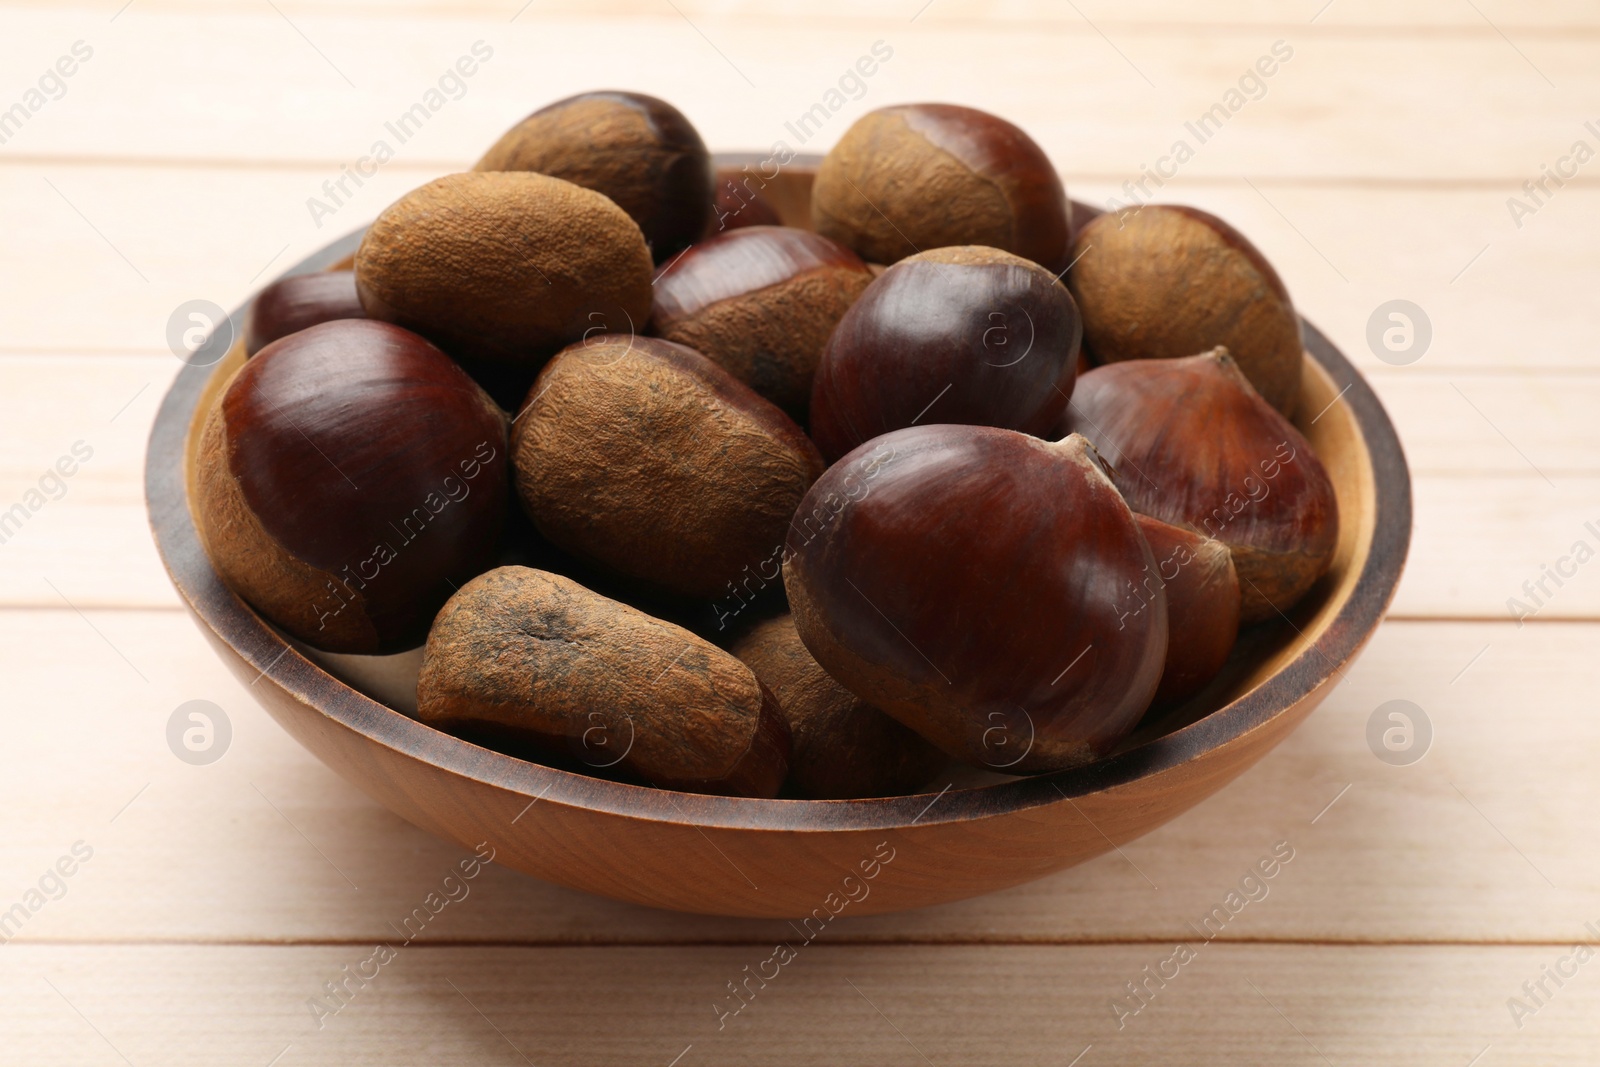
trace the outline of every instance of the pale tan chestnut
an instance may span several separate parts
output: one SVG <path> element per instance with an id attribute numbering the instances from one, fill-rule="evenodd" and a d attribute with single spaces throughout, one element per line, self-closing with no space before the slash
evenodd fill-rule
<path id="1" fill-rule="evenodd" d="M 356 257 L 355 272 L 360 302 L 368 315 L 418 332 L 456 356 L 514 363 L 540 363 L 561 346 L 600 328 L 622 331 L 645 325 L 651 306 L 652 257 L 637 224 L 607 197 L 563 180 L 532 172 L 450 174 L 412 191 L 384 211 L 366 233 Z"/>
<path id="2" fill-rule="evenodd" d="M 662 787 L 728 795 L 773 797 L 786 776 L 789 732 L 772 696 L 744 663 L 685 630 L 593 592 L 565 577 L 525 567 L 500 567 L 475 578 L 447 601 L 429 633 L 418 683 L 418 719 L 428 725 L 477 740 L 528 746 L 589 771 L 633 775 Z"/>
<path id="3" fill-rule="evenodd" d="M 916 253 L 949 246 L 978 245 L 999 248 L 1058 271 L 1065 269 L 1070 236 L 1070 218 L 1063 184 L 1041 147 L 1017 126 L 981 110 L 945 104 L 908 104 L 883 108 L 864 115 L 844 135 L 819 166 L 812 193 L 812 223 L 817 232 L 850 247 L 869 262 L 891 264 Z"/>
<path id="4" fill-rule="evenodd" d="M 561 351 L 544 368 L 515 420 L 511 447 L 516 490 L 539 533 L 561 548 L 663 590 L 708 601 L 730 592 L 730 583 L 777 552 L 798 503 L 825 467 L 814 445 L 785 413 L 698 352 L 658 338 L 600 335 Z"/>
<path id="5" fill-rule="evenodd" d="M 532 171 L 563 179 L 608 196 L 638 224 L 659 263 L 698 239 L 708 226 L 713 208 L 713 173 L 707 148 L 687 117 L 665 101 L 640 93 L 600 91 L 580 94 L 546 105 L 506 132 L 473 168 L 477 171 Z"/>
<path id="6" fill-rule="evenodd" d="M 816 661 L 801 641 L 792 616 L 786 614 L 761 622 L 733 645 L 732 652 L 750 667 L 775 697 L 794 740 L 789 779 L 800 794 L 815 799 L 843 799 L 906 794 L 924 785 L 948 760 L 942 752 L 898 721 L 856 697 L 835 680 Z"/>
<path id="7" fill-rule="evenodd" d="M 1298 317 L 1282 280 L 1257 248 L 1228 223 L 1204 211 L 1184 206 L 1148 205 L 1100 215 L 1076 234 L 1069 284 L 1084 319 L 1084 346 L 1100 364 L 1136 359 L 1184 358 L 1224 345 L 1258 392 L 1281 413 L 1292 415 L 1299 395 L 1304 357 Z"/>

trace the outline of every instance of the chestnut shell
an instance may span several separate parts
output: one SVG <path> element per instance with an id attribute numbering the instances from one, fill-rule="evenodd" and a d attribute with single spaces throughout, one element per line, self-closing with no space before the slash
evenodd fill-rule
<path id="1" fill-rule="evenodd" d="M 1241 602 L 1240 585 L 1229 549 L 1223 543 L 1139 513 L 1134 516 L 1155 560 L 1155 580 L 1166 593 L 1169 627 L 1168 652 L 1153 706 L 1159 708 L 1176 705 L 1197 693 L 1222 670 L 1236 642 L 1240 619 Z"/>
<path id="2" fill-rule="evenodd" d="M 816 368 L 839 320 L 874 280 L 872 273 L 854 252 L 819 235 L 793 228 L 761 226 L 735 229 L 695 245 L 656 273 L 651 327 L 656 334 L 706 355 L 801 423 L 806 420 Z"/>
<path id="3" fill-rule="evenodd" d="M 409 192 L 386 208 L 365 232 L 354 262 L 358 293 L 368 316 L 417 331 L 457 357 L 538 367 L 559 347 L 602 330 L 625 332 L 648 321 L 653 264 L 640 228 L 618 205 L 602 194 L 554 177 L 532 172 L 469 172 L 446 175 Z"/>
<path id="4" fill-rule="evenodd" d="M 531 751 L 537 758 L 605 777 L 635 777 L 666 788 L 735 796 L 776 797 L 788 771 L 790 732 L 773 696 L 749 668 L 727 652 L 674 625 L 592 591 L 564 576 L 524 567 L 496 567 L 468 583 L 445 604 L 429 634 L 418 684 L 418 720 L 476 741 Z"/>
<path id="5" fill-rule="evenodd" d="M 1167 608 L 1161 590 L 1144 600 L 1129 589 L 1153 568 L 1153 559 L 1129 509 L 1083 437 L 1051 442 L 995 428 L 942 425 L 904 429 L 873 440 L 834 465 L 809 491 L 791 526 L 784 576 L 796 625 L 806 646 L 825 669 L 861 699 L 885 711 L 960 760 L 1010 773 L 1033 773 L 1075 766 L 1107 753 L 1142 717 L 1158 685 L 1167 644 Z"/>
<path id="6" fill-rule="evenodd" d="M 268 344 L 290 334 L 320 323 L 342 319 L 358 319 L 368 317 L 360 302 L 353 269 L 293 275 L 278 280 L 261 291 L 252 303 L 245 325 L 245 350 L 247 356 L 253 356 Z"/>
<path id="7" fill-rule="evenodd" d="M 684 114 L 664 100 L 643 93 L 603 90 L 574 95 L 540 108 L 502 136 L 473 168 L 478 171 L 514 170 L 544 173 L 599 192 L 613 200 L 638 224 L 658 264 L 701 238 L 710 223 L 714 209 L 713 174 L 709 152 L 697 131 Z"/>
<path id="8" fill-rule="evenodd" d="M 1304 360 L 1299 320 L 1283 281 L 1262 253 L 1234 227 L 1207 211 L 1180 205 L 1147 205 L 1097 217 L 1077 233 L 1069 283 L 1084 315 L 1086 344 L 1099 364 L 1134 359 L 1184 358 L 1220 345 L 1226 347 L 1258 392 L 1281 413 L 1292 415 L 1299 396 Z"/>
<path id="9" fill-rule="evenodd" d="M 735 585 L 747 572 L 778 556 L 793 509 L 825 465 L 809 439 L 783 412 L 698 352 L 659 338 L 600 335 L 559 352 L 545 367 L 516 418 L 512 438 L 516 489 L 524 508 L 541 535 L 560 548 L 661 591 L 707 600 L 734 595 Z"/>
<path id="10" fill-rule="evenodd" d="M 1076 305 L 1064 285 L 1040 265 L 994 248 L 951 247 L 913 256 L 886 269 L 839 320 L 816 372 L 811 399 L 811 433 L 824 455 L 832 461 L 875 436 L 919 423 L 987 425 L 1038 435 L 1049 434 L 1068 402 L 1074 387 L 1082 328 Z"/>
<path id="11" fill-rule="evenodd" d="M 270 620 L 314 647 L 336 652 L 389 653 L 420 644 L 436 611 L 457 587 L 494 563 L 509 502 L 505 416 L 459 366 L 421 337 L 388 323 L 351 319 L 318 324 L 268 345 L 239 371 L 208 418 L 200 445 L 196 505 L 211 557 L 223 579 Z"/>
<path id="12" fill-rule="evenodd" d="M 1082 376 L 1060 432 L 1081 434 L 1092 440 L 1111 466 L 1116 484 L 1134 510 L 1229 545 L 1243 597 L 1242 621 L 1259 621 L 1288 611 L 1328 568 L 1338 541 L 1338 503 L 1330 478 L 1304 436 L 1256 392 L 1225 348 L 1182 359 L 1137 360 L 1108 364 Z"/>
<path id="13" fill-rule="evenodd" d="M 819 167 L 812 193 L 812 219 L 815 230 L 853 248 L 870 262 L 891 263 L 921 251 L 956 245 L 983 245 L 1001 248 L 1059 271 L 1066 267 L 1072 228 L 1065 191 L 1057 172 L 1039 145 L 1016 125 L 984 111 L 950 104 L 923 103 L 891 106 L 868 113 L 849 128 Z"/>
<path id="14" fill-rule="evenodd" d="M 707 237 L 737 229 L 755 226 L 778 226 L 784 223 L 777 209 L 762 191 L 766 183 L 758 176 L 749 175 L 745 169 L 723 168 L 715 172 L 715 190 L 712 215 L 707 230 Z"/>
<path id="15" fill-rule="evenodd" d="M 790 614 L 762 621 L 732 645 L 731 652 L 750 667 L 775 698 L 793 737 L 788 781 L 805 798 L 844 799 L 913 793 L 949 762 L 947 756 L 897 720 L 863 702 L 824 671 L 801 642 Z"/>

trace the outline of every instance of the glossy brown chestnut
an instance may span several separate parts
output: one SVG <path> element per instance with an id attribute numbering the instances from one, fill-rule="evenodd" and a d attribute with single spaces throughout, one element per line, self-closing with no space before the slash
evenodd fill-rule
<path id="1" fill-rule="evenodd" d="M 353 319 L 318 324 L 266 346 L 237 373 L 203 427 L 195 479 L 197 519 L 213 563 L 225 582 L 269 620 L 311 646 L 333 652 L 389 653 L 420 644 L 437 609 L 458 586 L 494 563 L 508 504 L 506 417 L 456 363 L 419 336 L 385 323 Z"/>
<path id="2" fill-rule="evenodd" d="M 253 356 L 266 345 L 287 335 L 320 323 L 336 320 L 367 317 L 359 301 L 353 271 L 344 270 L 294 275 L 279 280 L 261 291 L 252 303 L 245 325 L 246 356 Z"/>
<path id="3" fill-rule="evenodd" d="M 457 357 L 539 366 L 561 346 L 601 330 L 625 332 L 648 322 L 653 264 L 637 224 L 606 196 L 563 180 L 536 173 L 488 172 L 447 175 L 414 190 L 384 210 L 364 235 L 354 264 L 358 293 L 368 316 L 419 332 Z"/>
<path id="4" fill-rule="evenodd" d="M 777 558 L 796 505 L 824 466 L 809 438 L 780 410 L 698 352 L 658 338 L 601 335 L 563 350 L 543 369 L 515 423 L 512 445 L 516 489 L 538 531 L 560 548 L 666 591 L 707 600 L 728 595 L 746 568 Z"/>
<path id="5" fill-rule="evenodd" d="M 915 255 L 888 268 L 840 319 L 818 366 L 812 392 L 810 433 L 830 462 L 873 437 L 915 424 L 953 423 L 994 426 L 1039 435 L 1048 434 L 1064 410 L 1074 386 L 1082 326 L 1071 295 L 1052 273 L 1031 262 L 990 247 L 951 247 Z"/>
<path id="6" fill-rule="evenodd" d="M 475 171 L 532 171 L 560 178 L 609 197 L 638 224 L 659 263 L 701 238 L 710 220 L 714 196 L 711 163 L 705 144 L 687 118 L 673 106 L 652 96 L 632 92 L 602 91 L 585 93 L 557 101 L 535 112 L 501 137 L 474 167 Z"/>
<path id="7" fill-rule="evenodd" d="M 774 157 L 751 171 L 749 163 L 743 166 L 718 166 L 715 176 L 717 196 L 712 204 L 712 216 L 706 235 L 710 237 L 747 226 L 783 226 L 782 214 L 766 194 L 766 189 L 778 174 L 778 161 Z M 772 175 L 765 174 L 768 163 L 775 166 Z"/>
<path id="8" fill-rule="evenodd" d="M 1182 702 L 1201 690 L 1222 669 L 1237 639 L 1241 604 L 1239 582 L 1229 549 L 1220 542 L 1141 514 L 1134 515 L 1155 560 L 1154 580 L 1141 582 L 1140 595 L 1147 598 L 1149 585 L 1158 584 L 1166 593 L 1169 627 L 1168 652 L 1153 707 L 1168 707 Z"/>
<path id="9" fill-rule="evenodd" d="M 876 438 L 836 463 L 808 492 L 790 527 L 785 582 L 798 632 L 817 662 L 857 696 L 900 720 L 948 753 L 975 765 L 1015 773 L 1042 772 L 1081 764 L 1106 753 L 1141 717 L 1156 691 L 1166 652 L 1168 625 L 1164 592 L 1135 597 L 1133 586 L 1155 567 L 1148 545 L 1089 443 L 1077 436 L 1055 443 L 995 428 L 942 425 L 909 428 Z"/>
<path id="10" fill-rule="evenodd" d="M 790 728 L 793 744 L 789 780 L 801 796 L 818 799 L 843 799 L 909 794 L 929 781 L 949 758 L 903 724 L 857 698 L 826 673 L 802 644 L 791 616 L 786 614 L 762 622 L 734 644 L 732 650 L 770 690 Z"/>
<path id="11" fill-rule="evenodd" d="M 749 180 L 738 178 L 723 178 L 722 174 L 717 175 L 717 197 L 712 205 L 712 217 L 707 235 L 712 236 L 749 226 L 782 226 L 784 220 L 775 207 L 758 190 L 750 189 Z"/>
<path id="12" fill-rule="evenodd" d="M 874 279 L 869 269 L 852 251 L 814 233 L 786 227 L 750 227 L 730 231 L 694 246 L 660 271 L 655 280 L 652 326 L 657 335 L 700 351 L 799 422 L 805 421 L 817 365 L 837 322 Z"/>
<path id="13" fill-rule="evenodd" d="M 1084 316 L 1085 342 L 1100 364 L 1135 359 L 1183 358 L 1224 345 L 1258 392 L 1283 414 L 1292 415 L 1299 396 L 1304 357 L 1299 320 L 1283 282 L 1264 256 L 1240 233 L 1218 217 L 1188 206 L 1146 205 L 1100 216 L 1078 232 L 1069 284 Z"/>
<path id="14" fill-rule="evenodd" d="M 1106 213 L 1103 209 L 1079 200 L 1069 199 L 1069 215 L 1072 232 L 1078 235 L 1090 222 Z"/>
<path id="15" fill-rule="evenodd" d="M 1090 437 L 1112 467 L 1117 486 L 1134 510 L 1225 543 L 1230 550 L 1242 593 L 1241 620 L 1251 623 L 1287 612 L 1327 569 L 1338 540 L 1338 506 L 1330 478 L 1303 435 L 1259 395 L 1224 348 L 1182 359 L 1140 360 L 1108 364 L 1081 378 L 1061 430 Z"/>
<path id="16" fill-rule="evenodd" d="M 1004 249 L 1057 271 L 1065 269 L 1071 234 L 1066 195 L 1058 175 L 1040 147 L 1018 127 L 986 112 L 947 104 L 898 105 L 871 112 L 854 124 L 822 161 L 812 193 L 812 219 L 815 230 L 856 250 L 865 260 L 889 264 L 923 250 L 958 245 L 984 245 Z"/>
<path id="17" fill-rule="evenodd" d="M 634 776 L 661 787 L 716 794 L 774 798 L 788 772 L 789 731 L 773 697 L 746 664 L 687 631 L 595 593 L 565 577 L 514 565 L 491 570 L 468 583 L 444 605 L 428 636 L 417 689 L 419 721 L 473 739 L 529 746 L 595 774 Z"/>

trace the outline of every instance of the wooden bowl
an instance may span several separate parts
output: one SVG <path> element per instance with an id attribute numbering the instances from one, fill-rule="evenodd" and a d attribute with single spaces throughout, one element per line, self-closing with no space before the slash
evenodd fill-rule
<path id="1" fill-rule="evenodd" d="M 203 550 L 190 515 L 185 456 L 190 429 L 243 357 L 238 348 L 216 367 L 188 367 L 177 377 L 156 418 L 148 455 L 145 485 L 156 543 L 178 591 L 219 654 L 285 729 L 332 768 L 406 820 L 470 849 L 487 841 L 499 862 L 547 881 L 642 904 L 701 913 L 795 918 L 885 912 L 964 898 L 1039 878 L 1142 835 L 1201 801 L 1260 759 L 1317 705 L 1379 624 L 1400 576 L 1412 528 L 1409 477 L 1396 433 L 1367 383 L 1321 333 L 1306 323 L 1308 358 L 1299 425 L 1325 463 L 1337 489 L 1343 524 L 1334 567 L 1285 622 L 1247 632 L 1225 675 L 1186 706 L 1142 726 L 1117 753 L 1080 769 L 978 786 L 956 786 L 912 796 L 854 801 L 755 800 L 695 795 L 608 782 L 511 758 L 426 727 L 346 684 L 300 652 L 221 583 Z M 814 161 L 797 160 L 764 190 L 787 222 L 804 226 Z M 289 272 L 314 271 L 349 260 L 360 234 L 333 243 Z M 759 163 L 759 157 L 723 156 L 722 167 Z M 233 315 L 236 336 L 242 335 L 242 308 Z"/>

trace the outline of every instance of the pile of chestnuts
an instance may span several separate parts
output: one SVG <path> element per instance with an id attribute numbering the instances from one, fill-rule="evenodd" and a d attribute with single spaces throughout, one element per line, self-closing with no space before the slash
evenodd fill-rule
<path id="1" fill-rule="evenodd" d="M 1104 214 L 1071 201 L 1042 149 L 1014 124 L 964 106 L 907 104 L 871 112 L 849 129 L 816 171 L 807 220 L 751 170 L 717 172 L 696 129 L 670 104 L 639 94 L 601 91 L 556 102 L 511 128 L 472 170 L 428 182 L 382 211 L 346 268 L 282 278 L 255 299 L 243 341 L 246 357 L 200 424 L 192 475 L 197 522 L 218 574 L 264 618 L 312 649 L 377 656 L 422 648 L 415 717 L 424 724 L 524 758 L 621 781 L 732 796 L 842 798 L 907 794 L 929 785 L 953 761 L 1016 775 L 1074 767 L 1110 754 L 1142 722 L 1218 691 L 1242 626 L 1277 626 L 1329 569 L 1339 533 L 1335 490 L 1322 464 L 1293 424 L 1304 359 L 1297 316 L 1279 276 L 1243 235 L 1205 211 L 1156 204 Z"/>

